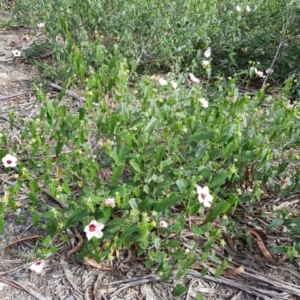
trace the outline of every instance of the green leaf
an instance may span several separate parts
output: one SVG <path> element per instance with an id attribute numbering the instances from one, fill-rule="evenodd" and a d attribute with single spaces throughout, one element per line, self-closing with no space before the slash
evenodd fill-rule
<path id="1" fill-rule="evenodd" d="M 191 216 L 196 215 L 198 213 L 200 206 L 200 204 L 198 203 L 193 203 L 189 205 L 188 208 L 188 214 Z"/>
<path id="2" fill-rule="evenodd" d="M 178 179 L 176 182 L 176 184 L 180 192 L 182 192 L 187 187 L 188 183 L 185 179 Z"/>
<path id="3" fill-rule="evenodd" d="M 148 132 L 152 131 L 155 125 L 158 121 L 159 120 L 155 117 L 152 117 L 151 119 L 147 124 L 144 130 L 145 133 Z"/>
<path id="4" fill-rule="evenodd" d="M 136 172 L 141 173 L 143 172 L 141 170 L 140 167 L 136 161 L 132 160 L 129 161 L 129 162 L 132 167 Z"/>
<path id="5" fill-rule="evenodd" d="M 18 180 L 14 186 L 13 185 L 12 191 L 13 193 L 17 193 L 20 189 L 22 185 L 22 181 Z"/>
<path id="6" fill-rule="evenodd" d="M 177 284 L 175 288 L 173 289 L 172 294 L 172 295 L 176 297 L 179 296 L 183 295 L 187 290 L 188 289 L 184 286 L 180 284 Z"/>
<path id="7" fill-rule="evenodd" d="M 120 163 L 118 155 L 115 151 L 113 151 L 110 153 L 110 157 L 113 158 L 114 161 L 116 165 L 119 165 Z"/>
<path id="8" fill-rule="evenodd" d="M 5 229 L 4 223 L 4 219 L 3 216 L 0 216 L 0 232 L 3 233 Z"/>
<path id="9" fill-rule="evenodd" d="M 127 237 L 132 237 L 133 233 L 137 232 L 138 230 L 137 226 L 135 224 L 131 224 L 133 225 L 130 225 L 124 228 L 126 229 L 122 232 L 122 233 L 120 237 L 121 240 L 125 239 Z"/>
<path id="10" fill-rule="evenodd" d="M 111 178 L 111 182 L 112 184 L 116 184 L 117 181 L 122 173 L 123 173 L 124 165 L 115 165 L 113 169 L 112 177 Z"/>
<path id="11" fill-rule="evenodd" d="M 197 294 L 197 296 L 196 300 L 205 300 L 205 299 L 201 294 Z"/>
<path id="12" fill-rule="evenodd" d="M 44 213 L 40 216 L 45 219 L 50 219 L 54 218 L 54 213 L 51 211 L 49 211 Z"/>
<path id="13" fill-rule="evenodd" d="M 268 228 L 269 228 L 271 229 L 281 225 L 285 222 L 284 221 L 282 218 L 276 218 L 269 224 Z"/>
<path id="14" fill-rule="evenodd" d="M 168 166 L 173 164 L 174 162 L 171 156 L 170 156 L 165 160 L 161 161 L 160 166 L 161 169 L 163 169 Z"/>
<path id="15" fill-rule="evenodd" d="M 79 111 L 79 120 L 83 120 L 86 113 L 86 110 L 84 108 L 80 108 Z"/>
<path id="16" fill-rule="evenodd" d="M 65 227 L 68 228 L 72 227 L 73 226 L 83 219 L 86 216 L 87 212 L 84 208 L 80 208 L 76 210 L 75 210 L 71 216 L 66 223 Z"/>
<path id="17" fill-rule="evenodd" d="M 119 158 L 120 161 L 123 162 L 124 162 L 125 158 L 127 154 L 131 149 L 130 147 L 126 145 L 122 145 L 120 150 L 118 154 Z"/>
<path id="18" fill-rule="evenodd" d="M 63 182 L 62 187 L 63 190 L 66 194 L 70 194 L 71 192 L 69 187 L 67 183 L 65 182 Z"/>
<path id="19" fill-rule="evenodd" d="M 38 183 L 38 179 L 36 179 L 38 178 L 34 179 L 29 182 L 29 186 L 33 192 L 37 192 L 39 190 Z"/>
<path id="20" fill-rule="evenodd" d="M 233 204 L 231 204 L 226 201 L 220 201 L 213 210 L 211 210 L 205 221 L 206 222 L 212 222 L 222 213 L 226 213 L 231 206 Z"/>
<path id="21" fill-rule="evenodd" d="M 55 149 L 56 156 L 60 156 L 59 155 L 61 152 L 62 148 L 64 144 L 62 141 L 58 141 L 56 146 Z"/>
<path id="22" fill-rule="evenodd" d="M 224 184 L 228 177 L 228 175 L 226 171 L 222 170 L 218 172 L 214 177 L 211 183 L 210 182 L 210 187 L 212 188 L 219 187 L 223 184 Z"/>
<path id="23" fill-rule="evenodd" d="M 37 206 L 38 204 L 38 198 L 35 192 L 30 192 L 28 195 L 29 198 L 32 202 L 34 206 Z"/>
<path id="24" fill-rule="evenodd" d="M 35 213 L 32 217 L 33 226 L 37 227 L 39 223 L 40 217 L 39 215 Z"/>
<path id="25" fill-rule="evenodd" d="M 169 197 L 169 198 L 165 200 L 166 199 L 160 200 L 158 201 L 154 208 L 155 211 L 159 212 L 167 209 L 179 202 L 181 199 L 181 197 L 177 195 L 173 194 Z"/>
<path id="26" fill-rule="evenodd" d="M 134 209 L 138 210 L 138 206 L 136 202 L 136 200 L 137 199 L 133 198 L 128 201 L 130 202 L 128 202 L 131 208 Z"/>
<path id="27" fill-rule="evenodd" d="M 163 146 L 158 146 L 160 147 L 157 147 L 155 155 L 156 160 L 156 164 L 159 165 L 163 157 L 166 150 L 167 149 Z"/>
<path id="28" fill-rule="evenodd" d="M 198 142 L 206 140 L 212 140 L 214 136 L 214 134 L 213 133 L 209 131 L 203 130 L 204 131 L 199 131 L 193 134 L 190 138 L 191 141 Z"/>

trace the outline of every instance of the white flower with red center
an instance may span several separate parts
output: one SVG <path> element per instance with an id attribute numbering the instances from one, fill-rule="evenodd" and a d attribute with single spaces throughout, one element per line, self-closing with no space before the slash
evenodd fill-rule
<path id="1" fill-rule="evenodd" d="M 211 54 L 211 48 L 210 47 L 204 52 L 204 56 L 207 58 L 210 58 Z"/>
<path id="2" fill-rule="evenodd" d="M 197 185 L 197 189 L 198 197 L 199 202 L 205 206 L 206 207 L 211 207 L 211 202 L 213 201 L 213 197 L 209 192 L 209 188 L 206 186 L 203 187 L 203 188 Z"/>
<path id="3" fill-rule="evenodd" d="M 273 73 L 275 71 L 271 68 L 268 68 L 265 72 L 267 73 L 265 74 L 269 74 L 268 75 Z"/>
<path id="4" fill-rule="evenodd" d="M 162 78 L 159 78 L 158 81 L 161 87 L 162 86 L 166 86 L 168 83 L 168 81 Z"/>
<path id="5" fill-rule="evenodd" d="M 207 108 L 209 106 L 209 102 L 204 98 L 200 98 L 200 100 L 199 100 L 201 105 L 203 108 Z"/>
<path id="6" fill-rule="evenodd" d="M 12 167 L 16 167 L 17 163 L 17 158 L 15 156 L 8 154 L 6 156 L 2 158 L 2 163 L 3 163 L 5 168 Z"/>
<path id="7" fill-rule="evenodd" d="M 202 67 L 204 68 L 208 66 L 209 64 L 210 66 L 210 61 L 208 60 L 203 60 L 202 63 Z"/>
<path id="8" fill-rule="evenodd" d="M 17 50 L 13 50 L 12 53 L 14 57 L 20 57 L 21 55 L 21 51 Z"/>
<path id="9" fill-rule="evenodd" d="M 103 225 L 105 224 L 99 223 L 95 220 L 93 220 L 86 226 L 85 227 L 84 232 L 86 232 L 87 239 L 90 240 L 92 237 L 101 238 L 103 235 L 102 229 L 106 226 Z"/>
<path id="10" fill-rule="evenodd" d="M 47 263 L 43 260 L 39 260 L 41 261 L 38 261 L 31 265 L 29 268 L 30 269 L 33 271 L 35 271 L 37 273 L 43 272 L 42 271 L 45 266 L 46 264 Z"/>
<path id="11" fill-rule="evenodd" d="M 39 28 L 44 28 L 45 27 L 45 23 L 41 22 L 42 23 L 38 23 L 37 26 Z"/>
<path id="12" fill-rule="evenodd" d="M 241 11 L 241 8 L 238 4 L 236 7 L 236 11 L 239 12 Z"/>
<path id="13" fill-rule="evenodd" d="M 162 220 L 162 221 L 159 222 L 159 226 L 163 228 L 167 228 L 168 226 L 167 222 Z"/>
<path id="14" fill-rule="evenodd" d="M 254 70 L 255 70 L 255 73 L 257 77 L 266 77 L 264 76 L 262 71 L 258 71 L 256 67 Z"/>
<path id="15" fill-rule="evenodd" d="M 246 6 L 246 11 L 249 12 L 251 12 L 251 9 L 249 5 Z"/>
<path id="16" fill-rule="evenodd" d="M 113 198 L 107 198 L 107 200 L 106 198 L 104 202 L 105 206 L 114 206 L 115 204 L 115 199 Z"/>
<path id="17" fill-rule="evenodd" d="M 193 76 L 195 75 L 191 73 L 188 73 L 188 76 L 191 82 L 192 81 L 194 83 L 199 83 L 200 81 L 197 77 Z"/>

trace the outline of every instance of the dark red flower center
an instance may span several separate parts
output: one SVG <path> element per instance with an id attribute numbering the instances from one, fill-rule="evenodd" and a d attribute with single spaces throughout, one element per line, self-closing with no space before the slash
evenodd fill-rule
<path id="1" fill-rule="evenodd" d="M 39 262 L 36 263 L 37 266 L 41 264 L 40 260 Z"/>
<path id="2" fill-rule="evenodd" d="M 202 199 L 204 199 L 204 201 L 207 195 L 202 193 L 201 194 Z"/>
<path id="3" fill-rule="evenodd" d="M 7 160 L 7 164 L 12 164 L 12 161 L 11 160 Z"/>
<path id="4" fill-rule="evenodd" d="M 90 225 L 89 226 L 89 230 L 90 232 L 94 232 L 96 230 L 96 226 L 92 224 Z"/>

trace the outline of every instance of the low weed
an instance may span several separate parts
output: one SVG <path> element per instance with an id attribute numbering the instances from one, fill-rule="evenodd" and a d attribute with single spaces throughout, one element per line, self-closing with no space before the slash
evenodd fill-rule
<path id="1" fill-rule="evenodd" d="M 143 256 L 148 267 L 155 266 L 164 280 L 172 275 L 172 267 L 176 266 L 178 277 L 182 277 L 199 256 L 202 262 L 215 257 L 215 245 L 224 246 L 223 235 L 236 231 L 236 208 L 242 205 L 250 215 L 253 205 L 273 195 L 287 197 L 299 189 L 299 157 L 297 150 L 299 139 L 299 104 L 291 105 L 287 97 L 297 82 L 297 75 L 287 76 L 291 69 L 297 73 L 297 43 L 292 41 L 298 30 L 290 21 L 297 18 L 295 13 L 300 7 L 293 3 L 283 5 L 281 1 L 251 1 L 237 5 L 224 1 L 108 1 L 68 1 L 60 0 L 51 2 L 35 1 L 30 10 L 24 10 L 32 1 L 18 1 L 15 17 L 18 22 L 24 22 L 25 15 L 30 25 L 45 20 L 47 34 L 51 37 L 54 57 L 60 66 L 60 73 L 46 64 L 40 66 L 41 70 L 49 70 L 43 80 L 59 76 L 63 89 L 57 99 L 50 99 L 41 84 L 35 86 L 40 112 L 39 117 L 24 124 L 19 143 L 8 140 L 2 131 L 0 157 L 14 153 L 18 159 L 17 182 L 12 186 L 4 185 L 5 195 L 2 199 L 2 216 L 7 208 L 16 209 L 16 200 L 22 185 L 28 184 L 34 226 L 40 226 L 40 220 L 46 221 L 47 233 L 38 252 L 42 256 L 56 252 L 52 239 L 67 240 L 66 229 L 75 227 L 81 232 L 85 231 L 88 238 L 78 256 L 83 258 L 92 256 L 98 263 L 104 258 L 113 261 L 122 249 L 133 249 L 139 256 Z M 41 186 L 47 189 L 52 197 L 59 201 L 64 208 L 40 209 L 39 195 Z M 77 88 L 83 92 L 84 98 L 79 101 L 63 96 L 67 88 Z M 290 214 L 284 215 L 278 211 L 278 216 L 271 227 L 292 224 Z M 281 80 L 282 87 L 275 96 L 267 95 L 268 83 Z M 200 84 L 187 81 L 186 71 L 202 74 Z M 238 88 L 241 83 L 247 86 L 260 86 L 255 94 L 244 93 Z M 275 70 L 266 84 L 260 71 L 272 66 Z M 293 257 L 298 248 L 281 247 L 276 249 Z M 191 248 L 184 237 L 189 230 L 195 242 Z M 218 261 L 217 276 L 228 264 Z M 277 185 L 278 178 L 285 178 L 285 187 Z M 278 49 L 278 43 L 284 35 L 283 48 Z M 162 86 L 157 77 L 167 80 Z M 274 61 L 276 49 L 281 51 Z M 13 113 L 10 117 L 12 127 L 14 119 Z M 282 33 L 283 24 L 289 24 Z M 211 47 L 211 56 L 205 51 Z M 162 72 L 154 76 L 153 70 Z"/>

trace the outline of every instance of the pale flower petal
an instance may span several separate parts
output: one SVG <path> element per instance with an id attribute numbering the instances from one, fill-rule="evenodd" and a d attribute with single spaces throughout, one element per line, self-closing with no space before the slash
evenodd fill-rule
<path id="1" fill-rule="evenodd" d="M 210 47 L 204 52 L 204 56 L 207 58 L 209 58 L 211 55 L 211 48 Z"/>
<path id="2" fill-rule="evenodd" d="M 166 86 L 168 83 L 168 81 L 162 78 L 159 78 L 158 83 L 159 81 L 160 86 Z"/>
<path id="3" fill-rule="evenodd" d="M 208 66 L 209 64 L 210 66 L 210 61 L 206 60 L 203 60 L 202 63 L 202 67 L 204 68 Z"/>
<path id="4" fill-rule="evenodd" d="M 188 73 L 188 76 L 191 82 L 192 81 L 194 83 L 200 83 L 200 81 L 196 76 L 195 78 L 194 74 L 190 73 Z"/>
<path id="5" fill-rule="evenodd" d="M 39 28 L 44 28 L 45 27 L 45 23 L 41 22 L 42 23 L 38 23 L 37 26 Z"/>
<path id="6" fill-rule="evenodd" d="M 13 50 L 12 53 L 14 57 L 20 57 L 21 55 L 21 51 L 17 50 Z"/>
<path id="7" fill-rule="evenodd" d="M 204 98 L 202 98 L 198 101 L 200 101 L 201 105 L 203 108 L 207 108 L 209 106 L 209 102 Z"/>
<path id="8" fill-rule="evenodd" d="M 105 206 L 114 206 L 115 204 L 115 199 L 113 198 L 107 198 L 107 200 L 106 198 L 104 202 Z"/>
<path id="9" fill-rule="evenodd" d="M 103 234 L 102 230 L 105 226 L 104 224 L 100 223 L 99 224 L 96 220 L 92 220 L 87 226 L 86 225 L 84 230 L 86 233 L 87 238 L 89 241 L 92 237 L 101 238 L 102 238 Z"/>
<path id="10" fill-rule="evenodd" d="M 211 207 L 211 202 L 213 201 L 213 197 L 209 192 L 209 188 L 206 186 L 205 185 L 202 189 L 201 187 L 197 185 L 198 200 L 198 201 L 206 207 Z"/>
<path id="11" fill-rule="evenodd" d="M 202 190 L 202 186 L 201 188 L 198 184 L 196 187 L 198 195 L 199 194 L 201 194 Z"/>
<path id="12" fill-rule="evenodd" d="M 238 4 L 236 7 L 236 11 L 239 12 L 241 11 L 241 8 Z"/>
<path id="13" fill-rule="evenodd" d="M 16 167 L 17 165 L 17 158 L 15 156 L 8 154 L 6 156 L 2 158 L 2 163 L 3 163 L 5 168 L 10 167 Z"/>
<path id="14" fill-rule="evenodd" d="M 176 83 L 173 79 L 171 82 L 171 86 L 173 90 L 176 90 L 177 88 L 177 81 Z"/>
<path id="15" fill-rule="evenodd" d="M 163 228 L 167 228 L 168 226 L 167 222 L 162 220 L 162 221 L 159 222 L 159 226 Z"/>
<path id="16" fill-rule="evenodd" d="M 262 71 L 257 70 L 257 68 L 255 68 L 255 73 L 257 77 L 262 77 L 260 78 L 264 77 L 266 76 L 264 76 Z"/>
<path id="17" fill-rule="evenodd" d="M 202 190 L 202 193 L 207 194 L 209 194 L 209 188 L 206 186 L 204 186 Z"/>
<path id="18" fill-rule="evenodd" d="M 246 11 L 249 12 L 251 12 L 251 9 L 249 5 L 246 6 Z"/>
<path id="19" fill-rule="evenodd" d="M 211 203 L 207 201 L 204 201 L 203 203 L 204 207 L 208 207 L 207 208 L 211 207 Z"/>
<path id="20" fill-rule="evenodd" d="M 268 68 L 266 71 L 266 74 L 271 74 L 275 71 L 271 68 Z"/>
<path id="21" fill-rule="evenodd" d="M 43 272 L 42 271 L 46 264 L 44 260 L 39 260 L 41 261 L 38 261 L 31 265 L 29 268 L 30 269 L 33 271 L 35 271 L 37 273 Z"/>

